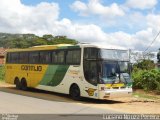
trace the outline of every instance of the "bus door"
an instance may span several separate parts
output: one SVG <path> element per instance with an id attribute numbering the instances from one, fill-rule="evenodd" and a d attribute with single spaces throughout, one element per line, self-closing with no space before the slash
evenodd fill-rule
<path id="1" fill-rule="evenodd" d="M 95 61 L 85 60 L 84 63 L 84 76 L 85 78 L 84 87 L 86 94 L 87 97 L 96 98 L 98 97 L 98 88 L 97 84 L 98 82 L 97 67 L 97 62 Z"/>

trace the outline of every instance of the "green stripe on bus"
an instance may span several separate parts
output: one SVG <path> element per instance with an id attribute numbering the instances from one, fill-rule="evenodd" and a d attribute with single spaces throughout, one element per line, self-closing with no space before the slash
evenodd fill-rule
<path id="1" fill-rule="evenodd" d="M 58 65 L 48 65 L 48 67 L 44 76 L 40 82 L 40 85 L 47 85 L 52 79 L 58 67 Z"/>
<path id="2" fill-rule="evenodd" d="M 49 65 L 49 66 L 41 82 L 40 81 L 40 85 L 55 86 L 59 85 L 63 79 L 69 67 L 69 65 Z"/>
<path id="3" fill-rule="evenodd" d="M 59 65 L 52 79 L 48 84 L 50 86 L 56 86 L 60 84 L 64 77 L 69 67 L 69 65 Z"/>
<path id="4" fill-rule="evenodd" d="M 68 48 L 80 48 L 80 46 L 76 45 L 78 46 L 68 46 Z"/>
<path id="5" fill-rule="evenodd" d="M 76 45 L 78 46 L 61 46 L 57 48 L 60 49 L 65 49 L 72 48 L 72 49 L 76 48 L 80 48 L 80 46 Z"/>
<path id="6" fill-rule="evenodd" d="M 127 83 L 126 87 L 127 86 L 128 87 L 132 87 L 132 83 Z"/>

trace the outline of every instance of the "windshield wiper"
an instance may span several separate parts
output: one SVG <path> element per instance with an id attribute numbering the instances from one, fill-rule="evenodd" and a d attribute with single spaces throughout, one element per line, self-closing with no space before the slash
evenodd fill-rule
<path id="1" fill-rule="evenodd" d="M 116 79 L 112 81 L 111 88 L 115 83 Z"/>

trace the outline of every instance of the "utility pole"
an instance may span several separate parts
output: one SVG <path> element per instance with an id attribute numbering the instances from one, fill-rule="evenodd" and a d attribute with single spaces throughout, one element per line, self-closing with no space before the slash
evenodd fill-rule
<path id="1" fill-rule="evenodd" d="M 131 74 L 132 65 L 131 62 L 131 49 L 129 49 L 129 74 Z"/>

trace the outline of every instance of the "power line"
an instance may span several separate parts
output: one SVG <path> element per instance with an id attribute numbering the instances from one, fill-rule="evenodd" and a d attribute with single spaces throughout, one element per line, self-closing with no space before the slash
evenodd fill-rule
<path id="1" fill-rule="evenodd" d="M 144 53 L 147 51 L 156 40 L 159 35 L 160 35 L 160 31 L 159 31 L 156 36 L 151 43 L 144 51 Z"/>

